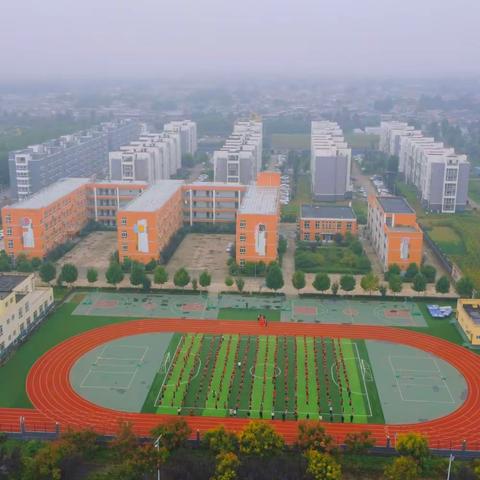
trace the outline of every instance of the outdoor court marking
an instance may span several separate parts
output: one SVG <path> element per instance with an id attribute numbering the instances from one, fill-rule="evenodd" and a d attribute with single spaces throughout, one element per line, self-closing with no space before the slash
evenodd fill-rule
<path id="1" fill-rule="evenodd" d="M 366 397 L 368 405 L 369 414 L 359 415 L 357 416 L 364 416 L 369 417 L 373 416 L 373 414 L 370 400 L 363 369 L 360 366 L 360 372 L 362 377 L 365 393 L 353 391 L 352 389 L 350 393 Z M 360 365 L 363 360 L 360 356 L 357 344 L 350 340 L 350 344 L 354 346 L 356 351 L 356 355 L 354 357 L 350 357 L 344 358 L 345 361 L 350 360 L 354 360 Z M 335 378 L 333 369 L 337 362 L 335 362 L 330 366 L 332 380 L 338 388 L 339 386 Z M 347 390 L 342 386 L 342 390 Z"/>
<path id="2" fill-rule="evenodd" d="M 140 366 L 143 362 L 150 348 L 149 346 L 127 345 L 106 345 L 96 358 L 92 365 L 100 368 L 111 367 L 128 367 L 128 365 L 121 365 L 121 362 L 137 362 L 136 368 L 132 371 L 100 370 L 96 368 L 90 368 L 80 383 L 80 388 L 110 389 L 113 388 L 129 390 L 136 376 Z M 126 357 L 114 355 L 115 351 L 121 356 L 120 352 L 122 348 L 133 349 L 139 349 L 143 352 L 140 357 Z M 130 379 L 126 385 L 118 385 L 115 381 L 115 376 L 120 377 L 128 375 Z M 106 378 L 112 377 L 112 384 L 107 383 L 103 385 L 95 385 L 95 376 L 100 377 L 100 380 L 105 383 Z M 115 360 L 115 363 L 103 363 L 102 360 Z M 114 350 L 112 353 L 108 353 L 108 349 Z M 87 384 L 89 379 L 92 384 Z"/>
<path id="3" fill-rule="evenodd" d="M 407 360 L 413 360 L 409 357 L 396 355 L 388 355 L 388 359 L 401 399 L 406 402 L 422 403 L 455 404 L 455 401 L 449 387 L 437 363 L 436 359 L 427 357 L 421 358 L 421 360 L 426 360 L 432 362 L 436 370 L 418 369 L 400 369 L 396 367 L 394 359 Z M 408 398 L 408 392 L 404 391 L 402 387 L 414 387 L 418 391 L 423 388 L 430 392 L 434 387 L 445 390 L 450 398 L 450 400 L 426 399 L 416 399 Z M 404 375 L 411 378 L 406 378 L 406 382 L 402 381 L 402 372 L 411 372 Z M 439 380 L 444 384 L 441 386 L 437 385 Z M 427 384 L 428 380 L 431 380 L 432 384 Z M 418 378 L 419 382 L 415 382 Z M 417 357 L 416 361 L 420 360 Z"/>

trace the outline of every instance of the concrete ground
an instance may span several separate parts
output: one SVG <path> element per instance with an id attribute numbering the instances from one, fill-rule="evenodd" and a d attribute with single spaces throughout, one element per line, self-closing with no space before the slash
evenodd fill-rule
<path id="1" fill-rule="evenodd" d="M 91 233 L 79 242 L 74 248 L 63 256 L 58 262 L 59 270 L 64 263 L 72 263 L 77 266 L 79 273 L 79 278 L 86 277 L 86 272 L 88 268 L 93 267 L 99 271 L 99 278 L 103 276 L 109 265 L 110 256 L 117 248 L 117 233 L 112 231 L 99 231 Z"/>
<path id="2" fill-rule="evenodd" d="M 227 262 L 229 254 L 226 250 L 228 244 L 235 242 L 235 235 L 231 234 L 197 234 L 193 233 L 187 235 L 183 240 L 166 266 L 170 279 L 179 268 L 184 267 L 189 271 L 191 277 L 198 277 L 203 270 L 207 270 L 212 276 L 212 283 L 216 282 L 223 283 L 228 273 L 228 269 Z"/>

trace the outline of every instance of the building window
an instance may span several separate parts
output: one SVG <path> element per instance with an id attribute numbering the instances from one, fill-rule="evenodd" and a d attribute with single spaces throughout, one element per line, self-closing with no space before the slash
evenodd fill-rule
<path id="1" fill-rule="evenodd" d="M 446 173 L 446 181 L 456 181 L 458 176 L 458 169 L 454 168 L 447 168 Z"/>
<path id="2" fill-rule="evenodd" d="M 127 220 L 126 217 L 122 217 L 121 219 L 121 223 L 122 225 L 126 225 L 127 224 Z"/>
<path id="3" fill-rule="evenodd" d="M 241 267 L 244 267 L 245 265 L 245 260 L 241 259 L 239 262 L 239 266 Z"/>
<path id="4" fill-rule="evenodd" d="M 449 196 L 451 197 L 456 195 L 456 184 L 454 183 L 446 183 L 445 185 L 444 194 L 445 196 Z"/>
<path id="5" fill-rule="evenodd" d="M 6 230 L 7 237 L 8 236 L 12 236 L 12 228 L 10 227 L 9 226 Z"/>
<path id="6" fill-rule="evenodd" d="M 14 243 L 13 240 L 8 240 L 8 248 L 12 249 L 14 247 Z"/>
<path id="7" fill-rule="evenodd" d="M 315 224 L 315 229 L 317 229 L 317 230 L 321 228 L 321 223 L 320 221 L 316 221 Z"/>
<path id="8" fill-rule="evenodd" d="M 304 239 L 305 241 L 309 241 L 310 239 L 310 233 L 305 233 L 304 235 Z"/>
<path id="9" fill-rule="evenodd" d="M 239 237 L 241 242 L 245 242 L 246 238 L 246 236 L 244 235 L 240 235 L 240 237 Z"/>
<path id="10" fill-rule="evenodd" d="M 244 255 L 246 252 L 246 248 L 244 247 L 240 247 L 239 251 L 241 255 Z"/>
<path id="11" fill-rule="evenodd" d="M 9 214 L 7 214 L 5 218 L 6 224 L 10 224 L 11 222 L 11 215 Z"/>
<path id="12" fill-rule="evenodd" d="M 309 228 L 310 230 L 310 222 L 308 221 L 304 221 L 304 228 L 308 230 Z"/>
<path id="13" fill-rule="evenodd" d="M 240 224 L 240 228 L 244 229 L 246 226 L 246 222 L 245 220 L 241 220 L 239 226 Z"/>
<path id="14" fill-rule="evenodd" d="M 352 231 L 352 223 L 348 222 L 346 225 L 346 229 L 350 231 L 351 229 Z"/>
<path id="15" fill-rule="evenodd" d="M 122 244 L 122 251 L 128 251 L 128 245 L 126 244 Z"/>
<path id="16" fill-rule="evenodd" d="M 121 237 L 122 239 L 126 239 L 127 237 L 127 233 L 126 231 L 122 231 L 121 233 Z"/>

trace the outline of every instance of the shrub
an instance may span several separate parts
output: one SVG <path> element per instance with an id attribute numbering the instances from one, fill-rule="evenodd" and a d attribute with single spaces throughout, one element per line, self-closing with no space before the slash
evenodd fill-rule
<path id="1" fill-rule="evenodd" d="M 359 432 L 348 432 L 345 438 L 345 443 L 347 451 L 351 453 L 360 454 L 364 453 L 375 445 L 375 439 L 371 437 L 371 432 L 367 431 L 363 431 Z"/>
<path id="2" fill-rule="evenodd" d="M 395 458 L 391 465 L 387 466 L 384 473 L 387 480 L 417 480 L 420 474 L 418 465 L 413 458 L 409 457 L 401 456 L 402 457 Z"/>
<path id="3" fill-rule="evenodd" d="M 335 450 L 336 446 L 333 437 L 327 433 L 325 429 L 320 422 L 314 421 L 300 421 L 298 425 L 298 432 L 297 445 L 300 450 L 304 451 L 311 450 L 315 450 L 323 452 L 331 452 Z"/>
<path id="4" fill-rule="evenodd" d="M 430 265 L 422 265 L 421 269 L 420 270 L 421 274 L 425 277 L 427 283 L 434 283 L 436 278 L 436 272 L 437 274 L 435 267 L 434 267 Z"/>
<path id="5" fill-rule="evenodd" d="M 225 279 L 225 284 L 227 287 L 231 287 L 234 283 L 234 281 L 232 277 L 228 276 Z"/>
<path id="6" fill-rule="evenodd" d="M 340 279 L 340 285 L 342 289 L 343 290 L 349 292 L 354 290 L 355 288 L 356 282 L 355 278 L 351 275 L 342 275 Z"/>
<path id="7" fill-rule="evenodd" d="M 458 294 L 462 297 L 466 298 L 470 298 L 473 296 L 474 286 L 472 280 L 468 277 L 462 277 L 456 284 L 456 289 Z"/>
<path id="8" fill-rule="evenodd" d="M 435 288 L 436 292 L 439 293 L 448 293 L 450 290 L 450 282 L 448 278 L 449 277 L 443 276 L 441 277 L 440 277 L 436 283 Z"/>
<path id="9" fill-rule="evenodd" d="M 175 273 L 173 281 L 175 286 L 184 288 L 190 281 L 190 276 L 185 268 L 184 269 L 183 267 L 176 271 Z"/>
<path id="10" fill-rule="evenodd" d="M 210 450 L 215 453 L 226 452 L 232 452 L 236 451 L 238 444 L 238 440 L 236 434 L 230 431 L 226 430 L 224 426 L 222 425 L 206 432 L 203 438 L 203 444 Z"/>
<path id="11" fill-rule="evenodd" d="M 315 450 L 309 450 L 305 455 L 307 462 L 307 473 L 315 480 L 339 480 L 342 478 L 341 467 L 332 456 L 326 453 L 322 453 Z"/>
<path id="12" fill-rule="evenodd" d="M 94 283 L 97 281 L 98 277 L 98 272 L 95 268 L 91 267 L 92 268 L 88 268 L 87 273 L 87 279 L 89 283 Z"/>
<path id="13" fill-rule="evenodd" d="M 324 273 L 318 273 L 316 275 L 312 285 L 317 291 L 325 291 L 329 289 L 331 284 L 328 274 Z"/>
<path id="14" fill-rule="evenodd" d="M 284 443 L 283 439 L 273 428 L 269 423 L 258 421 L 250 421 L 245 428 L 239 433 L 239 442 L 240 452 L 245 455 L 255 455 L 261 457 L 265 457 L 279 453 L 284 448 Z"/>
<path id="15" fill-rule="evenodd" d="M 46 262 L 40 267 L 39 274 L 43 282 L 48 283 L 55 279 L 56 275 L 56 269 L 55 265 L 51 262 Z"/>

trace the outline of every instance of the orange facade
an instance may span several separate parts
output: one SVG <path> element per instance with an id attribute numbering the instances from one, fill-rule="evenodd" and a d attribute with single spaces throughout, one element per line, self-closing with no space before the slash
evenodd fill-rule
<path id="1" fill-rule="evenodd" d="M 370 196 L 368 210 L 368 231 L 374 247 L 386 271 L 391 264 L 398 264 L 404 271 L 411 262 L 421 265 L 423 258 L 423 233 L 417 222 L 415 212 L 402 197 L 380 197 Z"/>
<path id="2" fill-rule="evenodd" d="M 258 177 L 256 186 L 252 186 L 248 188 L 237 215 L 236 228 L 236 259 L 238 264 L 242 266 L 247 262 L 257 263 L 261 261 L 267 264 L 277 259 L 278 255 L 279 196 L 280 174 L 275 172 L 261 172 Z"/>
<path id="3" fill-rule="evenodd" d="M 23 254 L 30 258 L 37 257 L 42 258 L 49 252 L 59 245 L 73 238 L 85 226 L 88 221 L 87 194 L 87 184 L 83 183 L 58 198 L 54 198 L 51 202 L 42 204 L 42 196 L 46 193 L 40 192 L 25 202 L 20 202 L 11 206 L 7 206 L 2 209 L 2 217 L 5 240 L 5 250 L 9 256 L 14 257 Z"/>
<path id="4" fill-rule="evenodd" d="M 180 181 L 176 187 L 166 195 L 156 184 L 143 194 L 152 197 L 152 201 L 155 202 L 156 190 L 159 190 L 158 195 L 165 195 L 165 199 L 156 206 L 143 206 L 148 199 L 143 196 L 125 208 L 118 211 L 117 218 L 117 230 L 120 262 L 127 258 L 144 263 L 158 259 L 161 252 L 169 242 L 172 236 L 183 226 L 182 191 Z M 143 202 L 137 205 L 137 201 Z"/>

